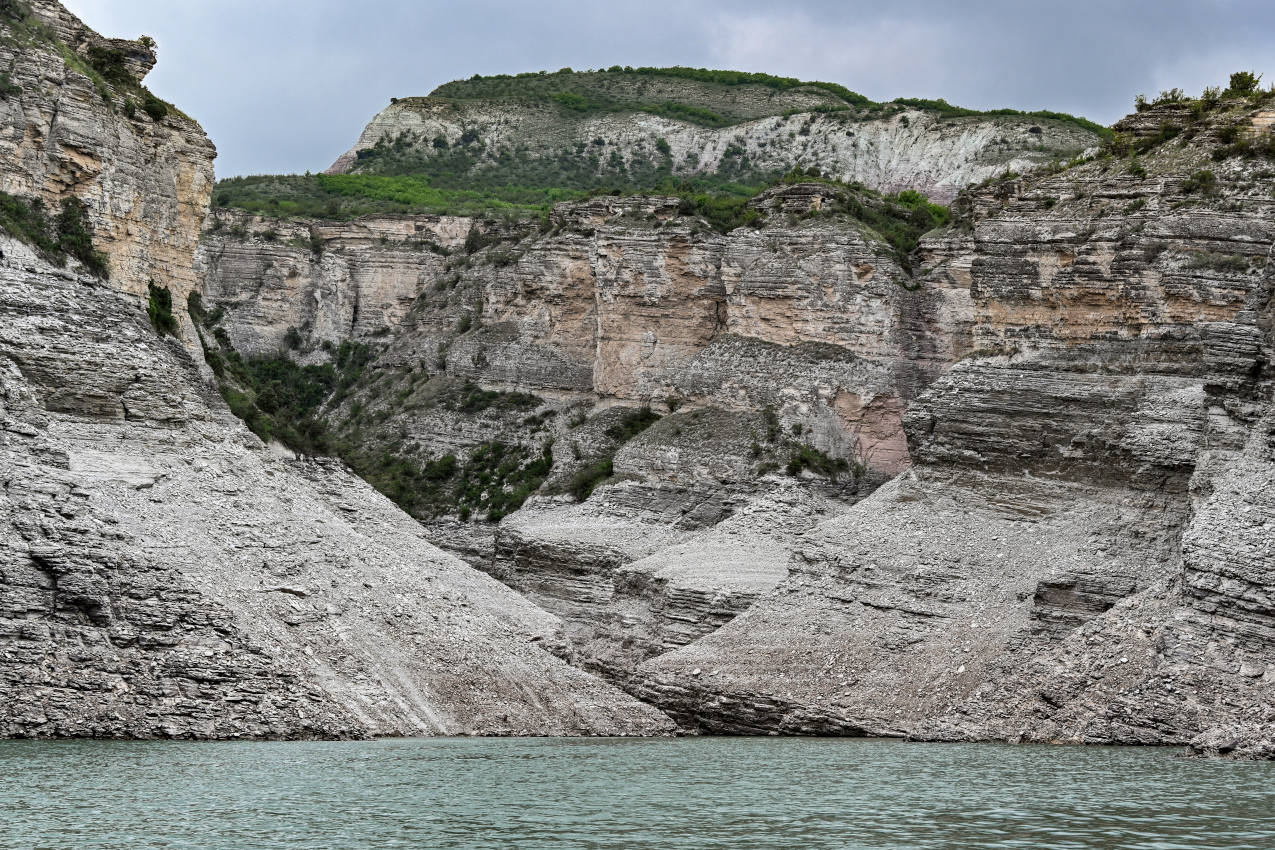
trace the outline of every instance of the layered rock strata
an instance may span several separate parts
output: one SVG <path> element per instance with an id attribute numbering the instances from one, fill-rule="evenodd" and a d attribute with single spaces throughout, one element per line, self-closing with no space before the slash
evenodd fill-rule
<path id="1" fill-rule="evenodd" d="M 1097 134 L 1065 122 L 1025 117 L 999 116 L 943 118 L 931 112 L 902 108 L 885 117 L 864 117 L 854 110 L 826 112 L 838 99 L 814 89 L 775 93 L 749 85 L 712 95 L 737 99 L 751 92 L 760 102 L 731 108 L 740 116 L 738 123 L 715 129 L 675 118 L 638 112 L 609 112 L 581 115 L 554 102 L 532 103 L 521 100 L 456 99 L 437 95 L 397 100 L 372 119 L 353 148 L 331 165 L 330 174 L 371 168 L 366 157 L 381 141 L 411 140 L 409 148 L 422 158 L 447 157 L 462 149 L 473 158 L 476 172 L 513 153 L 534 162 L 576 155 L 593 156 L 593 168 L 604 180 L 611 168 L 633 173 L 653 163 L 683 177 L 742 169 L 758 173 L 785 172 L 796 164 L 817 168 L 844 181 L 858 181 L 887 193 L 913 188 L 945 202 L 966 185 L 1009 171 L 1023 171 L 1054 159 L 1066 159 L 1101 142 Z M 649 85 L 669 85 L 666 98 L 694 102 L 705 94 L 684 81 L 656 80 Z"/>
<path id="2" fill-rule="evenodd" d="M 1190 743 L 1202 749 L 1259 753 L 1268 748 L 1275 646 L 1270 639 L 1273 553 L 1265 494 L 1272 475 L 1269 446 L 1272 213 L 1270 174 L 1251 159 L 1211 155 L 1227 126 L 1253 117 L 1233 106 L 1130 164 L 1110 158 L 974 196 L 971 253 L 947 261 L 969 270 L 974 351 L 911 405 L 905 420 L 914 469 L 810 534 L 794 577 L 721 630 L 640 667 L 632 687 L 694 729 L 908 735 L 923 738 L 1145 743 Z M 1136 135 L 1141 124 L 1172 120 L 1163 114 L 1117 127 Z"/>
<path id="3" fill-rule="evenodd" d="M 117 114 L 60 52 L 74 50 L 84 30 L 57 4 L 39 3 L 36 12 L 58 28 L 32 44 L 32 65 L 48 72 L 56 85 L 24 87 L 21 112 L 8 112 L 8 137 L 26 135 L 34 116 L 81 110 L 93 119 L 66 123 L 85 137 L 71 145 L 56 126 L 41 151 L 102 157 L 75 185 L 91 210 L 95 236 L 114 248 L 110 282 L 52 266 L 14 238 L 0 237 L 0 652 L 0 735 L 15 737 L 335 737 L 436 734 L 659 734 L 672 728 L 664 715 L 553 656 L 538 644 L 555 642 L 561 622 L 492 579 L 428 544 L 418 525 L 337 463 L 288 460 L 250 435 L 201 376 L 202 362 L 179 341 L 155 331 L 136 297 L 156 271 L 118 257 L 156 259 L 161 247 L 192 276 L 191 253 L 208 192 L 199 179 L 155 187 L 172 175 L 209 175 L 212 151 L 191 121 L 142 131 Z M 5 166 L 34 191 L 54 193 L 42 155 L 26 166 L 16 153 Z M 139 134 L 175 145 L 136 146 Z M 129 240 L 110 243 L 108 233 L 129 233 Z M 181 210 L 201 210 L 187 223 Z M 175 300 L 186 294 L 173 278 Z"/>
<path id="4" fill-rule="evenodd" d="M 87 205 L 95 246 L 109 257 L 111 287 L 136 295 L 146 295 L 148 282 L 169 287 L 180 304 L 197 285 L 193 260 L 213 184 L 214 147 L 197 123 L 173 107 L 158 119 L 139 107 L 141 82 L 156 62 L 153 48 L 140 42 L 106 39 L 93 32 L 55 0 L 26 0 L 32 15 L 23 22 L 0 22 L 7 35 L 0 39 L 0 59 L 17 91 L 0 98 L 0 192 L 41 199 L 53 210 L 67 197 L 77 197 Z M 130 84 L 106 82 L 88 61 L 95 49 L 118 55 Z"/>

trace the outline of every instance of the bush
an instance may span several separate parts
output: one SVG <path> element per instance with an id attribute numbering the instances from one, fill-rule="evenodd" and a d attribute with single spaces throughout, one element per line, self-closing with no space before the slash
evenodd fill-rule
<path id="1" fill-rule="evenodd" d="M 61 210 L 56 223 L 59 250 L 77 259 L 94 275 L 105 278 L 109 275 L 109 266 L 106 256 L 94 248 L 86 204 L 78 198 L 71 197 L 63 200 Z"/>
<path id="2" fill-rule="evenodd" d="M 148 91 L 143 91 L 143 99 L 142 108 L 153 121 L 159 122 L 169 114 L 169 107 L 161 100 Z"/>
<path id="3" fill-rule="evenodd" d="M 1217 190 L 1218 181 L 1214 173 L 1209 170 L 1201 170 L 1194 173 L 1181 184 L 1180 191 L 1185 194 L 1199 193 L 1204 194 L 1212 194 Z"/>
<path id="4" fill-rule="evenodd" d="M 127 56 L 123 50 L 102 46 L 91 46 L 88 51 L 88 63 L 107 83 L 120 88 L 129 88 L 137 85 L 137 80 L 128 69 L 126 63 Z"/>
<path id="5" fill-rule="evenodd" d="M 579 502 L 585 502 L 600 485 L 613 475 L 613 458 L 608 456 L 594 462 L 577 471 L 568 484 L 567 491 Z"/>
<path id="6" fill-rule="evenodd" d="M 172 297 L 170 289 L 166 286 L 158 287 L 153 280 L 148 283 L 148 298 L 147 315 L 156 332 L 162 335 L 167 334 L 176 336 L 179 331 L 179 325 L 172 311 Z"/>
<path id="7" fill-rule="evenodd" d="M 6 100 L 13 96 L 21 94 L 23 90 L 21 86 L 13 82 L 8 72 L 0 72 L 0 100 Z"/>
<path id="8" fill-rule="evenodd" d="M 92 273 L 100 277 L 109 276 L 109 266 L 106 256 L 94 249 L 87 205 L 77 198 L 71 197 L 63 200 L 59 214 L 53 222 L 49 221 L 44 203 L 41 199 L 26 199 L 0 192 L 0 226 L 16 238 L 31 245 L 48 261 L 57 264 L 64 264 L 67 257 L 75 257 Z"/>
<path id="9" fill-rule="evenodd" d="M 1230 74 L 1229 85 L 1226 93 L 1235 96 L 1247 96 L 1256 92 L 1261 80 L 1261 75 L 1248 71 L 1241 71 Z"/>
<path id="10" fill-rule="evenodd" d="M 660 420 L 660 415 L 655 413 L 648 407 L 625 410 L 619 421 L 606 429 L 605 435 L 621 444 L 630 440 Z"/>
<path id="11" fill-rule="evenodd" d="M 850 468 L 849 462 L 843 458 L 832 458 L 822 451 L 807 444 L 803 444 L 793 448 L 785 470 L 789 476 L 795 476 L 806 470 L 836 480 L 840 474 L 847 472 Z"/>
<path id="12" fill-rule="evenodd" d="M 0 19 L 15 22 L 19 22 L 24 20 L 29 16 L 30 12 L 29 8 L 20 0 L 0 0 Z"/>

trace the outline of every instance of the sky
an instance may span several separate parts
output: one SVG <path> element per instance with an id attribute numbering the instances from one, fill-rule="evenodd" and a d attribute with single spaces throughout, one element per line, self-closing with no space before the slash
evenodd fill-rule
<path id="1" fill-rule="evenodd" d="M 974 108 L 1055 109 L 1109 124 L 1130 111 L 1134 95 L 1179 87 L 1193 94 L 1241 69 L 1258 71 L 1275 81 L 1275 3 L 1270 0 L 846 0 L 630 0 L 463 0 L 62 0 L 99 33 L 113 37 L 152 36 L 158 42 L 159 64 L 147 81 L 152 90 L 199 120 L 218 147 L 217 176 L 321 171 L 356 141 L 364 125 L 394 97 L 423 95 L 444 82 L 474 75 L 624 65 L 681 65 L 753 71 L 840 83 L 875 100 L 927 96 Z"/>

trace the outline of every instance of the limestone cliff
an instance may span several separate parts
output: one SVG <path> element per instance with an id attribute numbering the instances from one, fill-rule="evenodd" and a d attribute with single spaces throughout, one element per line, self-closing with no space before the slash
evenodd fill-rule
<path id="1" fill-rule="evenodd" d="M 614 69 L 608 72 L 565 73 L 511 80 L 500 92 L 500 80 L 464 81 L 443 86 L 428 97 L 398 99 L 372 119 L 353 148 L 330 167 L 329 173 L 400 171 L 409 163 L 449 163 L 477 175 L 516 160 L 528 171 L 560 169 L 592 175 L 599 183 L 629 181 L 646 172 L 686 176 L 722 174 L 736 177 L 784 172 L 794 166 L 814 167 L 847 182 L 858 181 L 888 193 L 913 188 L 946 202 L 964 186 L 1007 171 L 1021 171 L 1048 161 L 1069 158 L 1101 141 L 1090 127 L 1056 118 L 1019 115 L 951 115 L 898 103 L 879 106 L 851 93 L 812 84 L 777 90 L 758 84 L 730 85 L 657 75 L 637 76 Z"/>
<path id="2" fill-rule="evenodd" d="M 1271 639 L 1270 430 L 1272 200 L 1268 111 L 1260 99 L 1235 98 L 1194 109 L 1169 103 L 1128 118 L 1106 151 L 1076 164 L 986 183 L 956 200 L 957 221 L 902 258 L 846 210 L 845 190 L 819 183 L 781 186 L 755 199 L 761 222 L 718 234 L 671 198 L 604 198 L 559 207 L 539 232 L 476 220 L 477 250 L 438 233 L 439 219 L 414 220 L 425 241 L 325 242 L 321 262 L 338 266 L 363 250 L 425 277 L 410 308 L 390 315 L 381 304 L 406 301 L 406 289 L 376 287 L 377 331 L 340 325 L 377 349 L 377 360 L 331 412 L 347 441 L 420 460 L 487 452 L 494 443 L 526 445 L 521 463 L 553 453 L 529 500 L 492 514 L 494 525 L 464 519 L 493 501 L 419 501 L 413 511 L 437 540 L 565 619 L 555 651 L 579 666 L 600 672 L 699 731 L 909 735 L 919 738 L 1188 743 L 1203 751 L 1269 754 L 1275 646 Z M 210 274 L 230 337 L 253 343 L 260 263 L 238 279 Z M 267 223 L 226 213 L 206 256 L 268 256 Z M 280 302 L 309 304 L 328 283 L 300 275 Z M 627 434 L 628 413 L 647 404 L 664 419 Z M 408 484 L 433 493 L 442 473 L 432 460 Z M 806 466 L 803 443 L 847 467 Z M 278 344 L 285 319 L 276 318 L 262 352 Z M 580 475 L 604 462 L 605 476 L 582 487 Z"/>
<path id="3" fill-rule="evenodd" d="M 433 538 L 567 619 L 572 639 L 561 651 L 621 679 L 637 661 L 663 649 L 662 637 L 623 663 L 601 660 L 633 637 L 607 624 L 617 616 L 611 601 L 622 585 L 654 597 L 639 603 L 664 608 L 667 593 L 680 594 L 688 625 L 669 640 L 683 643 L 728 619 L 786 575 L 792 533 L 758 538 L 769 564 L 743 583 L 727 557 L 713 570 L 692 570 L 667 590 L 661 581 L 636 582 L 616 569 L 735 516 L 784 515 L 801 524 L 801 510 L 834 511 L 909 465 L 901 421 L 905 404 L 970 344 L 965 328 L 944 318 L 961 312 L 968 295 L 938 277 L 920 291 L 893 246 L 847 211 L 860 197 L 842 185 L 797 182 L 764 192 L 751 203 L 763 223 L 719 234 L 672 199 L 607 197 L 559 206 L 541 229 L 503 231 L 497 222 L 470 224 L 493 244 L 469 254 L 456 219 L 425 217 L 286 224 L 218 210 L 200 251 L 206 307 L 223 315 L 216 331 L 244 354 L 284 352 L 309 363 L 350 339 L 374 348 L 379 355 L 329 415 L 338 428 L 337 450 L 426 524 Z M 667 414 L 641 434 L 623 434 L 628 418 L 647 407 Z M 483 463 L 496 450 L 514 464 L 495 485 Z M 538 493 L 523 511 L 496 527 L 486 523 L 521 505 L 526 487 Z M 585 506 L 566 508 L 589 488 L 579 477 L 592 474 L 601 486 Z M 521 474 L 551 457 L 537 478 Z"/>
<path id="4" fill-rule="evenodd" d="M 1269 522 L 1271 363 L 1272 172 L 1251 151 L 1265 145 L 1262 109 L 1245 100 L 1194 112 L 1168 105 L 1116 125 L 1132 139 L 1133 157 L 1108 156 L 1052 176 L 1010 183 L 970 196 L 973 233 L 943 264 L 969 279 L 974 351 L 912 404 L 905 421 L 914 469 L 806 536 L 800 569 L 776 592 L 709 637 L 640 667 L 634 689 L 698 728 L 1092 742 L 1187 743 L 1204 750 L 1269 753 L 1275 650 L 1270 594 L 1275 556 Z"/>
<path id="5" fill-rule="evenodd" d="M 0 62 L 15 90 L 0 99 L 0 190 L 18 196 L 43 199 L 51 209 L 70 196 L 87 204 L 95 244 L 109 257 L 111 286 L 134 295 L 146 295 L 148 280 L 170 288 L 179 303 L 197 286 L 192 263 L 212 188 L 214 147 L 196 122 L 145 92 L 140 83 L 155 63 L 154 48 L 141 42 L 105 39 L 90 30 L 54 0 L 32 0 L 28 13 L 1 22 Z"/>
<path id="6" fill-rule="evenodd" d="M 5 20 L 3 44 L 19 94 L 8 94 L 0 122 L 5 189 L 53 203 L 72 193 L 87 205 L 94 241 L 111 253 L 109 282 L 76 266 L 61 268 L 11 234 L 0 234 L 0 735 L 15 737 L 313 737 L 426 734 L 652 734 L 669 730 L 668 718 L 540 648 L 557 640 L 560 621 L 425 541 L 418 525 L 337 463 L 285 460 L 249 433 L 205 379 L 200 355 L 151 324 L 137 297 L 152 280 L 170 287 L 180 307 L 194 279 L 193 253 L 208 196 L 213 151 L 194 122 L 157 106 L 129 116 L 128 97 L 146 98 L 136 81 L 105 82 L 84 55 L 113 73 L 146 71 L 154 59 L 145 45 L 103 41 L 53 2 L 39 2 Z"/>

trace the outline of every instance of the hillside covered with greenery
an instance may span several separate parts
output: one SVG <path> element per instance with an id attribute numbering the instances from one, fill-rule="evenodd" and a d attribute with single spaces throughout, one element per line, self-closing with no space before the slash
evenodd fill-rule
<path id="1" fill-rule="evenodd" d="M 369 214 L 542 215 L 554 204 L 600 193 L 657 193 L 746 200 L 781 177 L 798 162 L 799 136 L 810 135 L 812 115 L 820 114 L 843 125 L 834 131 L 853 135 L 856 122 L 886 118 L 909 109 L 928 111 L 944 121 L 990 116 L 1057 122 L 1109 137 L 1110 131 L 1084 119 L 1055 112 L 977 111 L 953 106 L 942 100 L 903 99 L 881 104 L 837 84 L 755 73 L 676 67 L 612 67 L 604 70 L 541 72 L 512 75 L 478 76 L 442 85 L 428 97 L 396 101 L 408 108 L 455 110 L 450 134 L 404 130 L 382 136 L 375 145 L 358 150 L 352 174 L 237 177 L 219 182 L 213 204 L 268 216 L 349 219 Z M 755 161 L 742 140 L 729 145 L 712 171 L 698 169 L 691 154 L 675 154 L 665 138 L 607 138 L 580 129 L 591 115 L 650 113 L 717 130 L 764 116 L 808 116 L 792 126 L 792 159 Z M 465 117 L 482 114 L 487 103 L 506 104 L 499 109 L 531 109 L 536 122 L 527 141 L 492 141 L 480 120 Z M 768 144 L 787 145 L 778 138 Z"/>

